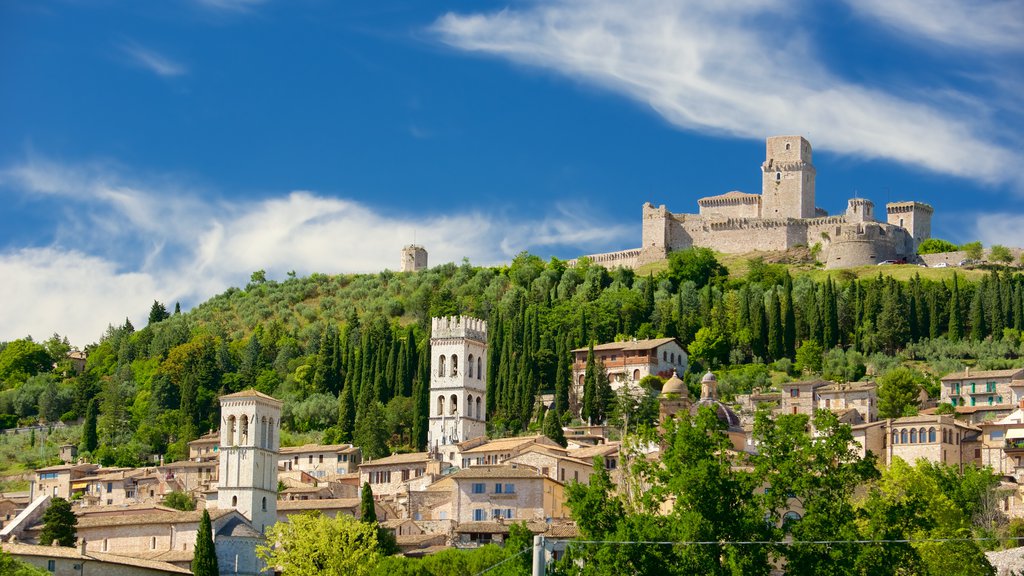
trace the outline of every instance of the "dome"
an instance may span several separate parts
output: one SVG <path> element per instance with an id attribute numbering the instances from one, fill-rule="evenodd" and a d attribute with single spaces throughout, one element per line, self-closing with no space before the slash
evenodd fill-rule
<path id="1" fill-rule="evenodd" d="M 686 385 L 678 376 L 674 371 L 672 375 L 663 387 L 661 394 L 666 395 L 672 394 L 684 397 L 688 395 L 688 391 Z"/>
<path id="2" fill-rule="evenodd" d="M 717 379 L 715 375 L 709 370 L 701 379 L 702 384 L 711 383 L 717 383 Z"/>
<path id="3" fill-rule="evenodd" d="M 699 401 L 690 408 L 690 414 L 695 417 L 699 410 L 703 406 L 709 406 L 715 413 L 719 420 L 725 424 L 728 429 L 736 429 L 741 427 L 741 421 L 737 414 L 730 408 L 718 400 L 704 398 Z"/>

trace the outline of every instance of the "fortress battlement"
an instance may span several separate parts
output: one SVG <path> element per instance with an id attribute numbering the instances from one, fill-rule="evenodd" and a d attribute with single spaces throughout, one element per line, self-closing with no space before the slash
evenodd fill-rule
<path id="1" fill-rule="evenodd" d="M 431 318 L 431 339 L 446 338 L 465 338 L 487 343 L 487 325 L 486 321 L 468 316 L 451 316 Z"/>

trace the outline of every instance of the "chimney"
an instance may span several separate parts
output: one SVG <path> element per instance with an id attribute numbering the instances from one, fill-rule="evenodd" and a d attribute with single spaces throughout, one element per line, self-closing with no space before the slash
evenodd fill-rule
<path id="1" fill-rule="evenodd" d="M 970 377 L 970 366 L 967 366 L 965 369 L 965 377 Z"/>
<path id="2" fill-rule="evenodd" d="M 80 538 L 79 537 L 78 542 L 79 553 L 83 556 L 86 554 L 86 546 L 87 542 L 84 538 Z"/>

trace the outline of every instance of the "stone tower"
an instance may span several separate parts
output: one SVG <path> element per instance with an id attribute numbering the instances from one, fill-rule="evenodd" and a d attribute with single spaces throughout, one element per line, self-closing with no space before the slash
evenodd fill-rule
<path id="1" fill-rule="evenodd" d="M 428 443 L 430 451 L 439 453 L 444 460 L 453 461 L 453 453 L 443 448 L 466 440 L 486 435 L 486 410 L 487 326 L 485 321 L 467 316 L 432 318 L 430 347 L 431 363 L 429 428 Z"/>
<path id="2" fill-rule="evenodd" d="M 428 255 L 426 249 L 420 245 L 413 244 L 405 246 L 402 250 L 400 270 L 402 272 L 416 272 L 427 268 Z"/>
<path id="3" fill-rule="evenodd" d="M 815 218 L 815 169 L 812 163 L 811 146 L 807 140 L 799 136 L 777 136 L 766 139 L 766 159 L 762 166 L 762 218 Z"/>
<path id="4" fill-rule="evenodd" d="M 908 231 L 913 238 L 914 244 L 911 250 L 915 253 L 918 246 L 922 241 L 930 237 L 931 218 L 934 210 L 930 205 L 919 202 L 909 201 L 889 203 L 886 205 L 887 213 L 887 222 L 892 225 L 898 226 Z"/>
<path id="5" fill-rule="evenodd" d="M 282 401 L 254 390 L 248 390 L 220 397 L 221 412 L 219 481 L 217 499 L 217 508 L 237 510 L 252 522 L 254 528 L 262 532 L 277 521 L 278 455 L 280 420 Z"/>
<path id="6" fill-rule="evenodd" d="M 866 199 L 854 198 L 848 200 L 848 205 L 845 216 L 848 223 L 856 223 L 871 222 L 875 221 L 873 212 L 874 208 L 873 202 Z"/>

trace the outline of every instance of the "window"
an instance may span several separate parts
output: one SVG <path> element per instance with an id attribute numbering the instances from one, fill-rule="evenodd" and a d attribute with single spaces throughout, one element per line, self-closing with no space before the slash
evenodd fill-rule
<path id="1" fill-rule="evenodd" d="M 481 494 L 485 493 L 486 489 L 484 483 L 474 483 L 472 486 L 472 494 Z"/>
<path id="2" fill-rule="evenodd" d="M 481 357 L 477 357 L 477 378 L 478 380 L 482 378 L 482 361 Z"/>
<path id="3" fill-rule="evenodd" d="M 904 444 L 908 442 L 908 438 L 907 431 L 906 429 L 902 429 L 900 432 L 900 444 Z"/>
<path id="4" fill-rule="evenodd" d="M 442 377 L 446 375 L 446 359 L 444 355 L 439 356 L 438 375 Z"/>
<path id="5" fill-rule="evenodd" d="M 910 432 L 910 443 L 917 443 L 918 440 L 917 431 L 916 429 L 911 429 Z"/>
<path id="6" fill-rule="evenodd" d="M 458 356 L 453 354 L 451 357 L 451 376 L 458 376 Z"/>
<path id="7" fill-rule="evenodd" d="M 513 494 L 515 493 L 515 489 L 514 484 L 510 483 L 506 483 L 505 485 L 504 483 L 504 493 L 509 494 Z"/>
<path id="8" fill-rule="evenodd" d="M 898 443 L 898 432 L 894 430 L 892 433 L 892 444 L 894 445 Z"/>
<path id="9" fill-rule="evenodd" d="M 319 463 L 322 464 L 324 459 L 324 457 L 321 453 L 321 455 L 319 455 Z"/>
<path id="10" fill-rule="evenodd" d="M 51 559 L 50 558 L 47 562 L 47 570 L 51 572 L 55 572 L 55 560 Z"/>
<path id="11" fill-rule="evenodd" d="M 262 499 L 262 511 L 265 512 L 267 511 L 267 498 L 264 496 Z"/>
<path id="12" fill-rule="evenodd" d="M 976 402 L 976 398 L 975 397 L 971 397 L 970 400 L 970 404 L 971 406 L 975 406 Z"/>
<path id="13" fill-rule="evenodd" d="M 668 359 L 668 355 L 667 351 L 663 351 L 663 361 L 666 361 L 666 363 Z"/>
<path id="14" fill-rule="evenodd" d="M 799 392 L 800 392 L 798 388 L 791 388 L 790 392 L 791 398 L 798 398 L 799 396 Z"/>
<path id="15" fill-rule="evenodd" d="M 155 550 L 156 546 L 156 537 L 151 537 L 151 550 Z"/>
<path id="16" fill-rule="evenodd" d="M 486 514 L 485 510 L 481 509 L 474 509 L 473 513 L 473 517 L 474 521 L 482 521 L 486 520 Z"/>
<path id="17" fill-rule="evenodd" d="M 313 455 L 309 455 L 308 458 L 308 464 L 313 464 Z"/>
<path id="18" fill-rule="evenodd" d="M 437 403 L 437 415 L 441 417 L 444 413 L 444 397 L 442 396 L 438 396 Z"/>
<path id="19" fill-rule="evenodd" d="M 467 375 L 469 378 L 473 378 L 473 370 L 474 368 L 473 363 L 474 359 L 472 354 L 468 355 L 467 368 L 468 372 Z"/>
<path id="20" fill-rule="evenodd" d="M 640 373 L 639 369 L 634 369 L 633 374 L 633 380 L 636 381 L 640 379 Z"/>
<path id="21" fill-rule="evenodd" d="M 934 427 L 930 427 L 928 431 L 928 443 L 932 443 L 936 442 L 936 432 Z"/>
<path id="22" fill-rule="evenodd" d="M 458 401 L 458 395 L 452 394 L 450 398 L 451 405 L 450 410 L 451 415 L 456 415 L 458 411 L 457 407 Z"/>
<path id="23" fill-rule="evenodd" d="M 995 392 L 996 390 L 996 383 L 994 382 L 988 382 L 986 385 L 986 391 L 989 392 Z"/>
<path id="24" fill-rule="evenodd" d="M 781 181 L 781 172 L 777 172 L 776 174 L 776 178 L 775 178 L 777 182 L 780 181 Z"/>
<path id="25" fill-rule="evenodd" d="M 112 483 L 110 482 L 109 481 L 106 485 L 106 493 L 108 493 L 108 494 L 112 492 Z"/>
<path id="26" fill-rule="evenodd" d="M 496 483 L 494 493 L 497 494 L 501 494 L 503 493 L 502 488 L 502 484 L 500 483 Z"/>
<path id="27" fill-rule="evenodd" d="M 232 496 L 232 507 L 236 507 L 237 505 L 237 496 Z"/>
<path id="28" fill-rule="evenodd" d="M 988 405 L 993 405 L 994 401 L 994 400 L 993 396 L 988 396 Z"/>

